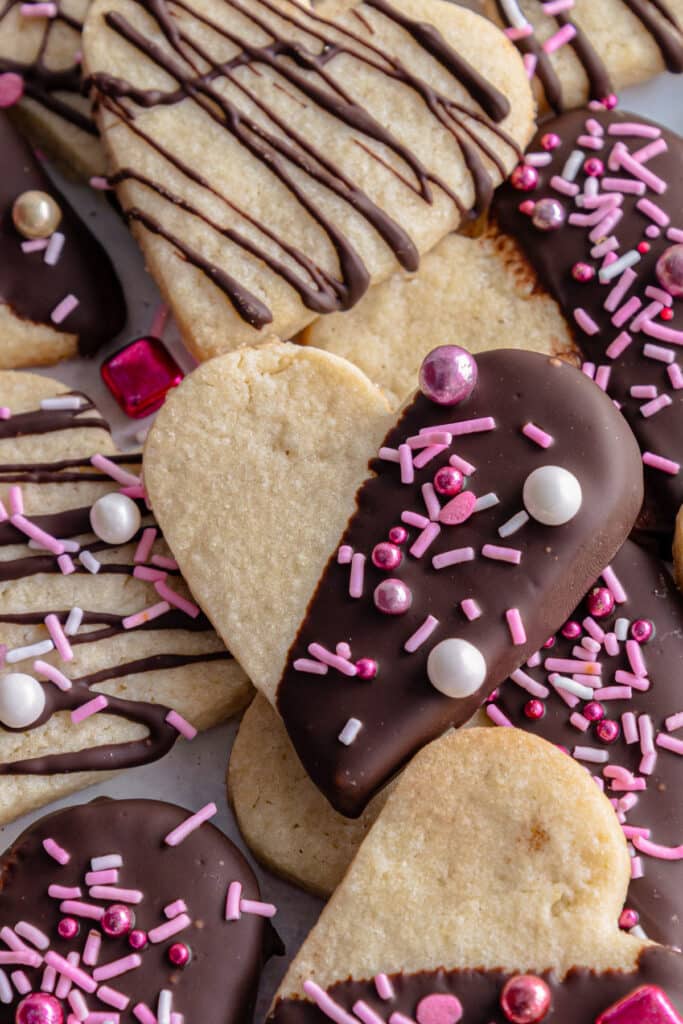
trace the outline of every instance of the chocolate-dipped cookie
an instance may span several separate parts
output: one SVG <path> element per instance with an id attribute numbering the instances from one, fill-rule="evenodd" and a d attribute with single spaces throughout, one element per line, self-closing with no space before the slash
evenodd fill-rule
<path id="1" fill-rule="evenodd" d="M 119 1024 L 178 1024 L 197 1020 L 236 1024 L 251 1017 L 261 965 L 280 945 L 270 922 L 276 907 L 261 901 L 258 883 L 247 861 L 229 839 L 209 822 L 217 808 L 210 804 L 193 814 L 171 804 L 142 799 L 102 800 L 52 813 L 28 828 L 0 858 L 0 1000 L 3 1020 L 24 1024 L 62 1024 L 67 1021 L 110 1021 Z"/>

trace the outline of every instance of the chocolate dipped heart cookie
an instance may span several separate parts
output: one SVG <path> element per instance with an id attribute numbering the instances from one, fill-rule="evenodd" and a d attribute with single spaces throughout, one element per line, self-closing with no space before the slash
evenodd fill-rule
<path id="1" fill-rule="evenodd" d="M 196 1020 L 235 1024 L 251 1017 L 261 966 L 281 946 L 270 921 L 277 908 L 261 901 L 257 880 L 245 858 L 227 837 L 208 821 L 217 811 L 211 804 L 192 814 L 171 804 L 141 799 L 101 800 L 55 812 L 32 825 L 0 858 L 0 999 L 2 1019 L 20 1024 L 60 1024 L 83 1021 L 119 1024 L 180 1024 Z"/>
<path id="2" fill-rule="evenodd" d="M 139 454 L 118 455 L 106 424 L 88 398 L 44 376 L 0 372 L 0 818 L 3 822 L 100 779 L 104 773 L 153 761 L 167 753 L 178 739 L 223 720 L 246 704 L 251 692 L 248 681 L 191 598 L 146 501 Z"/>
<path id="3" fill-rule="evenodd" d="M 606 395 L 574 367 L 531 353 L 503 350 L 472 357 L 462 349 L 438 349 L 422 364 L 422 388 L 387 433 L 385 417 L 357 419 L 362 374 L 324 353 L 279 343 L 221 358 L 197 370 L 167 399 L 145 448 L 145 476 L 159 521 L 197 598 L 258 687 L 277 706 L 305 768 L 337 809 L 352 817 L 414 752 L 449 726 L 465 723 L 492 689 L 531 655 L 563 622 L 626 538 L 642 500 L 640 458 L 631 432 Z M 182 497 L 172 481 L 185 481 Z M 296 411 L 285 421 L 283 407 Z"/>
<path id="4" fill-rule="evenodd" d="M 342 881 L 287 972 L 268 1017 L 277 1024 L 374 1022 L 460 1022 L 464 1024 L 643 1024 L 680 1024 L 683 1007 L 683 961 L 681 954 L 624 933 L 617 924 L 630 874 L 626 844 L 611 806 L 584 770 L 554 746 L 515 729 L 471 730 L 447 735 L 420 752 L 400 779 Z"/>

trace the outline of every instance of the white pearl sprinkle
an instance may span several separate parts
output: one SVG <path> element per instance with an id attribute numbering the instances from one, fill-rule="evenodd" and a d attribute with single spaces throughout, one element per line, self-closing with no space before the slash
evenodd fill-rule
<path id="1" fill-rule="evenodd" d="M 140 527 L 141 519 L 140 511 L 134 501 L 126 495 L 111 492 L 104 495 L 95 502 L 91 509 L 90 520 L 93 531 L 99 538 L 109 544 L 116 545 L 124 544 L 131 540 Z"/>
<path id="2" fill-rule="evenodd" d="M 448 638 L 440 642 L 431 650 L 427 662 L 427 674 L 430 681 L 437 690 L 452 698 L 464 698 L 476 692 L 483 684 L 486 678 L 487 668 L 485 660 L 480 650 L 470 642 L 457 638 Z"/>
<path id="3" fill-rule="evenodd" d="M 582 491 L 580 483 L 574 474 L 562 467 L 549 465 L 540 467 L 529 474 L 525 481 L 523 489 L 523 502 L 527 511 L 532 518 L 544 525 L 551 526 L 558 526 L 566 524 L 578 513 L 582 503 Z"/>
<path id="4" fill-rule="evenodd" d="M 0 721 L 9 728 L 22 729 L 34 723 L 41 715 L 45 706 L 45 696 L 42 686 L 35 678 L 27 674 L 17 672 L 6 674 L 0 678 Z"/>

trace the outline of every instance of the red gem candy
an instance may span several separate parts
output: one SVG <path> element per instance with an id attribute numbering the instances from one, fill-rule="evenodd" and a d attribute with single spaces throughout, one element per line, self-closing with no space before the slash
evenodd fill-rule
<path id="1" fill-rule="evenodd" d="M 183 374 L 177 363 L 159 339 L 152 337 L 142 337 L 132 342 L 105 361 L 101 368 L 102 378 L 123 411 L 131 418 L 142 418 L 159 409 L 168 391 L 182 382 Z"/>
<path id="2" fill-rule="evenodd" d="M 65 917 L 60 920 L 57 926 L 57 930 L 60 937 L 70 940 L 74 938 L 79 934 L 80 926 L 77 920 L 69 917 Z"/>
<path id="3" fill-rule="evenodd" d="M 530 699 L 524 706 L 524 715 L 531 720 L 538 720 L 544 717 L 545 713 L 545 704 L 540 699 Z"/>
<path id="4" fill-rule="evenodd" d="M 575 280 L 581 283 L 585 283 L 593 279 L 595 275 L 595 268 L 584 262 L 576 262 L 572 268 L 572 275 Z"/>
<path id="5" fill-rule="evenodd" d="M 551 993 L 548 985 L 543 979 L 534 975 L 527 974 L 513 977 L 508 980 L 503 988 L 500 999 L 501 1006 L 506 1018 L 513 1024 L 536 1024 L 545 1018 L 550 1007 L 551 999 Z"/>
<path id="6" fill-rule="evenodd" d="M 607 744 L 613 743 L 618 737 L 620 733 L 620 726 L 616 721 L 608 719 L 604 719 L 599 721 L 596 727 L 596 734 L 600 741 Z"/>
<path id="7" fill-rule="evenodd" d="M 135 919 L 135 915 L 129 906 L 122 904 L 112 904 L 106 909 L 101 921 L 102 930 L 110 937 L 117 937 L 128 934 L 134 927 Z"/>
<path id="8" fill-rule="evenodd" d="M 637 246 L 637 251 L 642 254 L 647 254 L 651 248 L 649 243 L 642 241 Z"/>
<path id="9" fill-rule="evenodd" d="M 622 912 L 619 918 L 619 927 L 625 930 L 629 930 L 634 927 L 639 923 L 639 915 L 637 911 L 626 907 Z"/>
<path id="10" fill-rule="evenodd" d="M 523 191 L 530 191 L 536 188 L 539 178 L 538 172 L 534 167 L 524 164 L 519 164 L 513 171 L 510 178 L 510 182 L 514 188 Z"/>
<path id="11" fill-rule="evenodd" d="M 366 658 L 361 658 L 356 663 L 358 678 L 365 680 L 373 679 L 377 676 L 378 670 L 378 664 L 374 659 Z"/>
<path id="12" fill-rule="evenodd" d="M 674 315 L 674 311 L 670 308 L 664 308 L 660 314 L 662 320 L 669 321 L 673 319 Z"/>
<path id="13" fill-rule="evenodd" d="M 391 527 L 389 534 L 389 541 L 393 544 L 399 545 L 405 543 L 408 537 L 408 531 L 402 526 Z"/>
<path id="14" fill-rule="evenodd" d="M 442 466 L 436 473 L 433 481 L 435 490 L 440 494 L 445 496 L 452 497 L 460 493 L 464 483 L 464 477 L 461 471 L 454 467 L 450 466 Z"/>
<path id="15" fill-rule="evenodd" d="M 596 1020 L 594 1024 L 683 1024 L 683 1020 L 676 1010 L 663 990 L 657 986 L 647 985 L 638 988 L 603 1012 Z"/>
<path id="16" fill-rule="evenodd" d="M 563 636 L 568 639 L 576 639 L 581 635 L 582 629 L 580 624 L 576 621 L 572 620 L 568 620 L 562 628 L 561 631 Z"/>
<path id="17" fill-rule="evenodd" d="M 596 157 L 589 157 L 584 163 L 584 169 L 587 175 L 591 177 L 600 177 L 604 172 L 604 165 L 602 161 Z"/>
<path id="18" fill-rule="evenodd" d="M 582 712 L 584 717 L 591 722 L 599 722 L 605 717 L 605 710 L 602 704 L 597 701 L 591 701 L 586 704 Z"/>
<path id="19" fill-rule="evenodd" d="M 64 1024 L 64 1013 L 61 1003 L 53 996 L 44 992 L 31 992 L 17 1006 L 15 1017 L 15 1024 Z"/>
<path id="20" fill-rule="evenodd" d="M 587 599 L 587 607 L 590 615 L 596 618 L 603 618 L 611 614 L 614 609 L 615 602 L 611 591 L 605 587 L 594 587 L 589 593 Z"/>
<path id="21" fill-rule="evenodd" d="M 631 624 L 630 631 L 631 637 L 641 644 L 645 644 L 654 636 L 655 630 L 654 624 L 651 620 L 641 619 L 637 619 Z"/>
<path id="22" fill-rule="evenodd" d="M 373 563 L 379 570 L 390 571 L 395 569 L 402 563 L 402 552 L 397 546 L 388 542 L 381 542 L 374 546 L 371 557 Z"/>
<path id="23" fill-rule="evenodd" d="M 181 942 L 175 942 L 168 948 L 167 955 L 170 963 L 178 967 L 185 967 L 189 962 L 191 958 L 191 952 L 188 946 Z"/>
<path id="24" fill-rule="evenodd" d="M 561 139 L 559 135 L 555 133 L 545 133 L 541 139 L 541 145 L 544 150 L 551 151 L 557 148 L 561 143 Z"/>
<path id="25" fill-rule="evenodd" d="M 148 940 L 146 932 L 136 929 L 131 931 L 128 937 L 128 942 L 131 948 L 135 950 L 139 950 L 146 947 Z"/>

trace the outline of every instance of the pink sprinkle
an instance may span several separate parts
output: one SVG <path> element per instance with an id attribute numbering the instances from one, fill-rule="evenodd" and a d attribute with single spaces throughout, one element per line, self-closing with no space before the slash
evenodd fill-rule
<path id="1" fill-rule="evenodd" d="M 240 904 L 241 900 L 242 886 L 239 881 L 232 881 L 229 886 L 226 900 L 225 921 L 234 921 L 240 919 Z"/>
<path id="2" fill-rule="evenodd" d="M 59 325 L 76 309 L 79 304 L 79 300 L 73 295 L 69 294 L 57 304 L 57 305 L 52 311 L 50 315 L 52 322 Z"/>
<path id="3" fill-rule="evenodd" d="M 632 689 L 627 686 L 611 686 L 607 687 L 599 688 L 594 691 L 594 698 L 599 701 L 620 700 L 630 700 L 632 697 Z"/>
<path id="4" fill-rule="evenodd" d="M 133 1006 L 132 1013 L 141 1024 L 157 1024 L 157 1019 L 155 1015 L 147 1005 L 141 1002 Z"/>
<path id="5" fill-rule="evenodd" d="M 593 660 L 596 652 L 592 652 L 586 649 L 582 646 L 574 646 L 572 650 L 572 654 L 576 657 L 582 660 L 589 661 Z"/>
<path id="6" fill-rule="evenodd" d="M 518 669 L 510 674 L 510 679 L 522 688 L 534 696 L 542 699 L 548 697 L 550 691 L 543 684 L 539 683 L 521 669 Z"/>
<path id="7" fill-rule="evenodd" d="M 77 899 L 82 896 L 82 891 L 80 887 L 69 887 L 56 884 L 51 884 L 48 888 L 48 895 L 52 898 L 62 900 Z"/>
<path id="8" fill-rule="evenodd" d="M 94 899 L 111 901 L 137 905 L 143 900 L 143 893 L 138 890 L 126 889 L 113 886 L 97 885 L 90 888 L 89 893 L 90 897 Z"/>
<path id="9" fill-rule="evenodd" d="M 614 359 L 618 358 L 626 349 L 631 344 L 632 338 L 626 331 L 622 331 L 611 343 L 606 350 L 606 354 L 609 358 Z"/>
<path id="10" fill-rule="evenodd" d="M 591 257 L 595 259 L 599 259 L 613 252 L 619 248 L 619 243 L 615 236 L 610 236 L 591 249 L 590 252 Z"/>
<path id="11" fill-rule="evenodd" d="M 90 176 L 89 183 L 90 187 L 99 191 L 107 191 L 112 190 L 112 186 L 109 183 L 107 178 L 103 176 Z"/>
<path id="12" fill-rule="evenodd" d="M 666 860 L 678 860 L 683 859 L 683 845 L 676 847 L 666 847 L 662 845 L 654 843 L 644 838 L 636 837 L 633 841 L 633 845 L 641 852 L 656 858 Z"/>
<path id="13" fill-rule="evenodd" d="M 517 27 L 513 26 L 504 29 L 504 34 L 513 42 L 526 38 L 533 34 L 533 27 L 528 22 L 522 26 Z"/>
<path id="14" fill-rule="evenodd" d="M 639 313 L 630 326 L 631 331 L 636 332 L 642 331 L 646 323 L 652 320 L 652 318 L 658 316 L 663 308 L 662 304 L 658 302 L 651 302 Z"/>
<path id="15" fill-rule="evenodd" d="M 658 225 L 662 227 L 668 226 L 670 222 L 670 218 L 661 207 L 646 198 L 642 198 L 637 202 L 636 207 Z"/>
<path id="16" fill-rule="evenodd" d="M 650 716 L 642 713 L 638 718 L 638 729 L 640 740 L 640 745 L 641 751 L 644 755 L 654 753 L 654 745 L 653 741 L 654 733 L 654 729 L 652 720 Z"/>
<path id="17" fill-rule="evenodd" d="M 293 663 L 293 667 L 295 671 L 304 672 L 310 674 L 323 675 L 327 675 L 328 671 L 328 666 L 318 661 L 305 658 L 298 658 Z"/>
<path id="18" fill-rule="evenodd" d="M 168 306 L 164 303 L 160 303 L 156 309 L 151 323 L 149 332 L 152 337 L 162 339 L 170 311 Z"/>
<path id="19" fill-rule="evenodd" d="M 424 502 L 430 519 L 435 521 L 438 520 L 441 509 L 441 506 L 433 485 L 431 482 L 424 483 L 421 489 Z"/>
<path id="20" fill-rule="evenodd" d="M 644 196 L 646 189 L 645 183 L 638 181 L 633 181 L 629 179 L 613 178 L 602 178 L 602 187 L 607 191 L 615 191 L 626 194 L 634 194 L 640 196 Z"/>
<path id="21" fill-rule="evenodd" d="M 54 537 L 38 527 L 21 515 L 11 516 L 11 524 L 27 536 L 35 541 L 48 551 L 56 555 L 60 555 L 64 553 L 64 545 Z"/>
<path id="22" fill-rule="evenodd" d="M 611 373 L 611 367 L 604 365 L 602 365 L 597 368 L 595 378 L 595 383 L 601 390 L 606 391 L 608 386 Z"/>
<path id="23" fill-rule="evenodd" d="M 164 913 L 167 918 L 171 919 L 177 916 L 181 913 L 187 912 L 187 906 L 184 900 L 179 898 L 171 903 L 164 907 Z"/>
<path id="24" fill-rule="evenodd" d="M 44 971 L 41 982 L 41 990 L 47 992 L 52 993 L 54 990 L 57 977 L 56 971 L 51 967 L 47 966 Z"/>
<path id="25" fill-rule="evenodd" d="M 137 968 L 141 965 L 142 961 L 141 957 L 137 954 L 133 953 L 98 967 L 93 972 L 93 977 L 96 982 L 106 981 L 119 976 L 129 971 Z"/>
<path id="26" fill-rule="evenodd" d="M 541 448 L 546 449 L 552 445 L 554 440 L 552 436 L 531 422 L 527 422 L 522 428 L 522 433 L 531 440 L 538 444 Z"/>
<path id="27" fill-rule="evenodd" d="M 130 999 L 118 991 L 106 986 L 101 986 L 97 991 L 97 997 L 100 1001 L 112 1006 L 122 1011 L 129 1005 Z"/>
<path id="28" fill-rule="evenodd" d="M 25 951 L 29 948 L 15 933 L 10 927 L 5 925 L 0 930 L 0 938 L 12 951 Z"/>
<path id="29" fill-rule="evenodd" d="M 637 297 L 633 296 L 616 312 L 612 318 L 612 324 L 616 327 L 621 327 L 632 317 L 638 312 L 642 305 L 642 301 Z"/>
<path id="30" fill-rule="evenodd" d="M 356 1015 L 363 1024 L 384 1024 L 383 1018 L 366 1003 L 362 1000 L 357 1000 L 353 1006 L 353 1010 Z"/>
<path id="31" fill-rule="evenodd" d="M 8 952 L 0 951 L 0 966 L 26 966 L 36 968 L 42 966 L 43 960 L 40 954 L 27 948 Z"/>
<path id="32" fill-rule="evenodd" d="M 655 224 L 651 224 L 646 226 L 645 231 L 646 236 L 653 239 L 657 238 L 661 235 L 661 231 Z"/>
<path id="33" fill-rule="evenodd" d="M 608 134 L 612 136 L 628 136 L 641 137 L 653 139 L 657 138 L 662 134 L 659 128 L 639 122 L 614 122 L 608 126 Z"/>
<path id="34" fill-rule="evenodd" d="M 474 560 L 475 556 L 474 548 L 470 547 L 461 547 L 444 552 L 437 555 L 432 558 L 432 565 L 437 570 L 465 562 Z"/>
<path id="35" fill-rule="evenodd" d="M 70 860 L 70 854 L 63 848 L 52 838 L 48 838 L 43 841 L 43 847 L 46 853 L 61 865 L 66 865 Z"/>
<path id="36" fill-rule="evenodd" d="M 640 412 L 643 417 L 648 418 L 661 411 L 672 404 L 672 400 L 667 394 L 663 394 L 640 407 Z"/>
<path id="37" fill-rule="evenodd" d="M 99 921 L 104 916 L 104 909 L 100 907 L 80 901 L 70 900 L 66 900 L 60 904 L 60 909 L 62 913 Z"/>
<path id="38" fill-rule="evenodd" d="M 518 549 L 497 545 L 487 544 L 482 547 L 482 556 L 491 559 L 505 562 L 511 564 L 520 565 L 522 558 L 522 551 Z"/>
<path id="39" fill-rule="evenodd" d="M 76 1021 L 85 1021 L 88 1017 L 89 1013 L 87 1005 L 82 993 L 79 990 L 75 989 L 68 993 L 68 1001 L 73 1011 L 73 1017 L 68 1018 L 67 1024 L 71 1024 L 74 1017 Z"/>
<path id="40" fill-rule="evenodd" d="M 349 582 L 349 595 L 353 598 L 358 598 L 362 597 L 364 585 L 364 575 L 366 556 L 361 553 L 354 553 L 351 560 L 351 566 Z"/>
<path id="41" fill-rule="evenodd" d="M 357 1019 L 346 1011 L 337 1003 L 316 983 L 311 980 L 306 980 L 303 984 L 303 991 L 318 1007 L 324 1015 L 331 1019 L 336 1024 L 358 1024 Z"/>
<path id="42" fill-rule="evenodd" d="M 11 411 L 8 407 L 4 406 L 0 406 L 0 420 L 7 420 L 11 418 Z"/>
<path id="43" fill-rule="evenodd" d="M 30 253 L 47 249 L 48 243 L 47 239 L 35 239 L 23 241 L 21 245 L 22 252 L 26 253 Z"/>
<path id="44" fill-rule="evenodd" d="M 665 726 L 667 731 L 671 732 L 683 727 L 683 711 L 668 717 L 665 721 Z"/>
<path id="45" fill-rule="evenodd" d="M 57 563 L 61 573 L 64 575 L 69 575 L 75 572 L 75 566 L 69 554 L 62 554 L 57 559 Z"/>
<path id="46" fill-rule="evenodd" d="M 585 126 L 588 133 L 595 136 L 604 136 L 604 131 L 603 126 L 596 120 L 592 118 L 588 118 L 586 122 Z"/>
<path id="47" fill-rule="evenodd" d="M 591 316 L 582 308 L 578 307 L 574 311 L 573 315 L 576 323 L 584 332 L 590 336 L 597 334 L 600 330 L 599 326 Z"/>
<path id="48" fill-rule="evenodd" d="M 450 465 L 458 469 L 466 476 L 470 476 L 475 473 L 476 469 L 473 465 L 463 458 L 455 454 L 450 456 L 449 461 Z"/>
<path id="49" fill-rule="evenodd" d="M 527 165 L 535 167 L 543 167 L 549 165 L 552 161 L 552 154 L 545 152 L 539 152 L 535 153 L 526 153 L 524 160 Z"/>
<path id="50" fill-rule="evenodd" d="M 664 325 L 653 321 L 646 321 L 642 327 L 643 331 L 647 335 L 674 345 L 683 345 L 683 332 L 675 330 Z"/>
<path id="51" fill-rule="evenodd" d="M 615 285 L 609 293 L 604 303 L 604 308 L 612 313 L 616 310 L 624 297 L 637 279 L 638 275 L 632 268 L 627 268 L 622 274 Z"/>
<path id="52" fill-rule="evenodd" d="M 86 872 L 84 881 L 87 886 L 117 884 L 119 877 L 119 870 L 113 869 L 104 869 Z"/>
<path id="53" fill-rule="evenodd" d="M 431 635 L 440 622 L 434 616 L 429 614 L 421 625 L 404 644 L 404 648 L 407 652 L 412 653 L 418 649 Z"/>
<path id="54" fill-rule="evenodd" d="M 136 565 L 133 572 L 133 577 L 149 582 L 157 582 L 164 581 L 167 577 L 167 573 L 163 570 L 141 565 Z"/>
<path id="55" fill-rule="evenodd" d="M 173 848 L 178 845 L 193 832 L 217 813 L 217 808 L 214 802 L 210 802 L 198 811 L 193 814 L 168 834 L 165 838 L 165 843 Z"/>
<path id="56" fill-rule="evenodd" d="M 656 742 L 657 746 L 675 753 L 679 755 L 683 755 L 683 741 L 667 734 L 663 733 L 659 733 L 656 738 Z"/>
<path id="57" fill-rule="evenodd" d="M 590 722 L 582 715 L 578 712 L 572 712 L 569 718 L 570 723 L 576 728 L 582 732 L 586 732 L 590 726 Z"/>
<path id="58" fill-rule="evenodd" d="M 404 511 L 401 515 L 402 522 L 420 529 L 423 529 L 429 525 L 429 521 L 426 517 L 410 511 Z"/>
<path id="59" fill-rule="evenodd" d="M 134 555 L 134 563 L 146 562 L 148 559 L 157 536 L 158 530 L 152 526 L 144 529 Z"/>
<path id="60" fill-rule="evenodd" d="M 563 194 L 573 197 L 577 195 L 580 191 L 579 186 L 571 182 L 570 182 L 558 175 L 554 175 L 550 180 L 550 184 L 553 189 Z"/>
<path id="61" fill-rule="evenodd" d="M 466 598 L 461 601 L 460 606 L 468 621 L 473 621 L 480 617 L 482 613 L 477 601 L 471 598 Z M 474 550 L 470 549 L 472 552 L 472 557 L 474 557 Z"/>
<path id="62" fill-rule="evenodd" d="M 49 266 L 55 266 L 59 261 L 65 242 L 65 237 L 61 232 L 55 231 L 50 238 L 45 251 L 44 260 L 45 264 Z"/>
<path id="63" fill-rule="evenodd" d="M 441 531 L 440 524 L 430 522 L 422 531 L 409 549 L 411 555 L 416 558 L 421 558 Z"/>
<path id="64" fill-rule="evenodd" d="M 646 692 L 650 687 L 650 681 L 646 678 L 636 676 L 632 673 L 621 670 L 615 671 L 615 682 L 622 684 L 628 685 L 641 692 Z"/>
<path id="65" fill-rule="evenodd" d="M 154 583 L 155 589 L 161 598 L 172 606 L 176 607 L 193 619 L 197 618 L 200 613 L 199 607 L 193 602 L 179 594 L 167 585 L 165 581 L 161 580 Z"/>
<path id="66" fill-rule="evenodd" d="M 506 715 L 493 703 L 488 703 L 486 706 L 486 714 L 496 726 L 503 727 L 512 727 L 512 723 Z"/>
<path id="67" fill-rule="evenodd" d="M 644 452 L 642 459 L 643 463 L 648 466 L 671 475 L 677 475 L 680 470 L 680 464 L 651 452 Z"/>
<path id="68" fill-rule="evenodd" d="M 655 398 L 657 395 L 657 388 L 653 385 L 640 385 L 630 387 L 630 393 L 631 397 L 642 400 Z"/>
<path id="69" fill-rule="evenodd" d="M 608 565 L 602 573 L 602 577 L 606 585 L 612 594 L 616 603 L 621 604 L 627 600 L 627 595 L 622 585 L 612 567 Z"/>
<path id="70" fill-rule="evenodd" d="M 19 921 L 15 926 L 16 933 L 36 947 L 41 950 L 47 949 L 50 944 L 50 940 L 43 932 L 33 925 L 24 921 Z"/>
<path id="71" fill-rule="evenodd" d="M 532 668 L 539 666 L 542 662 L 542 657 L 540 651 L 535 651 L 531 656 L 526 663 L 527 667 Z"/>
<path id="72" fill-rule="evenodd" d="M 87 992 L 92 993 L 96 990 L 97 986 L 93 979 L 85 972 L 52 950 L 45 953 L 45 962 L 50 966 L 54 967 L 57 972 Z"/>
<path id="73" fill-rule="evenodd" d="M 276 915 L 277 911 L 276 907 L 272 904 L 248 899 L 241 899 L 240 904 L 240 908 L 241 912 L 263 917 L 270 918 Z"/>
<path id="74" fill-rule="evenodd" d="M 588 135 L 580 135 L 577 141 L 579 146 L 597 151 L 603 148 L 603 140 L 599 138 Z"/>
<path id="75" fill-rule="evenodd" d="M 123 469 L 111 460 L 100 454 L 94 454 L 90 460 L 92 465 L 115 481 L 123 485 L 134 486 L 140 485 L 140 478 Z"/>
<path id="76" fill-rule="evenodd" d="M 542 44 L 542 48 L 547 54 L 551 54 L 555 52 L 564 45 L 571 41 L 577 35 L 577 29 L 573 24 L 569 23 L 564 26 Z"/>
<path id="77" fill-rule="evenodd" d="M 520 612 L 518 608 L 511 608 L 506 611 L 505 615 L 512 640 L 514 645 L 521 645 L 527 642 L 527 638 Z"/>
<path id="78" fill-rule="evenodd" d="M 490 431 L 496 429 L 495 419 L 489 416 L 487 417 L 477 418 L 446 424 L 442 425 L 441 429 L 450 432 L 454 437 L 476 433 Z"/>
<path id="79" fill-rule="evenodd" d="M 94 966 L 98 962 L 102 939 L 101 934 L 96 930 L 91 930 L 87 937 L 83 952 L 83 963 L 89 966 Z"/>
<path id="80" fill-rule="evenodd" d="M 19 970 L 11 973 L 11 979 L 17 991 L 22 995 L 27 994 L 32 988 L 31 983 L 24 971 Z M 9 993 L 9 1001 L 11 1001 L 11 990 Z"/>
<path id="81" fill-rule="evenodd" d="M 148 939 L 153 944 L 163 942 L 182 931 L 191 925 L 191 918 L 186 914 L 181 914 L 148 932 Z"/>
<path id="82" fill-rule="evenodd" d="M 401 444 L 399 447 L 399 460 L 401 475 L 401 482 L 404 484 L 411 484 L 414 480 L 414 470 L 411 451 L 407 444 Z"/>
<path id="83" fill-rule="evenodd" d="M 544 665 L 547 671 L 571 673 L 575 672 L 580 672 L 589 675 L 600 676 L 602 672 L 602 665 L 598 662 L 591 663 L 571 660 L 572 659 L 546 658 Z"/>
<path id="84" fill-rule="evenodd" d="M 29 3 L 22 3 L 20 6 L 20 12 L 23 17 L 30 18 L 55 18 L 58 12 L 57 5 L 51 2 L 33 2 Z"/>
<path id="85" fill-rule="evenodd" d="M 446 431 L 438 431 L 428 431 L 407 438 L 406 444 L 412 449 L 418 449 L 428 447 L 432 445 L 440 445 L 449 446 L 452 440 L 452 435 Z"/>
<path id="86" fill-rule="evenodd" d="M 649 188 L 657 194 L 663 194 L 667 188 L 667 183 L 633 158 L 628 152 L 625 147 L 619 147 L 618 160 L 622 168 L 644 183 Z"/>
<path id="87" fill-rule="evenodd" d="M 667 231 L 667 238 L 672 241 L 680 243 L 683 242 L 683 230 L 671 227 Z"/>
<path id="88" fill-rule="evenodd" d="M 348 545 L 341 545 L 338 551 L 337 562 L 341 565 L 350 563 L 353 555 L 353 548 Z"/>
<path id="89" fill-rule="evenodd" d="M 646 343 L 643 348 L 643 355 L 648 358 L 667 364 L 672 364 L 676 357 L 673 351 L 651 343 Z"/>
<path id="90" fill-rule="evenodd" d="M 611 657 L 617 656 L 619 653 L 619 643 L 614 632 L 605 634 L 605 641 L 604 641 L 606 653 Z"/>
<path id="91" fill-rule="evenodd" d="M 61 690 L 65 692 L 71 689 L 72 683 L 67 677 L 51 664 L 41 660 L 36 660 L 33 664 L 33 668 L 36 673 L 43 676 L 58 687 Z"/>
<path id="92" fill-rule="evenodd" d="M 8 494 L 8 501 L 10 512 L 10 516 L 19 515 L 23 515 L 24 510 L 22 493 L 20 486 L 10 486 Z"/>
<path id="93" fill-rule="evenodd" d="M 131 629 L 157 618 L 163 615 L 170 610 L 170 604 L 166 601 L 162 601 L 147 608 L 140 612 L 126 617 L 122 619 L 122 625 L 124 629 Z"/>
<path id="94" fill-rule="evenodd" d="M 102 693 L 96 697 L 80 706 L 71 712 L 71 720 L 73 724 L 77 724 L 105 709 L 108 705 L 108 700 Z"/>
<path id="95" fill-rule="evenodd" d="M 357 674 L 357 668 L 352 662 L 330 651 L 322 645 L 318 643 L 311 643 L 308 647 L 308 653 L 319 661 L 347 676 L 352 677 Z"/>
<path id="96" fill-rule="evenodd" d="M 673 363 L 667 367 L 667 372 L 673 389 L 676 390 L 683 388 L 683 372 L 677 363 Z"/>
<path id="97" fill-rule="evenodd" d="M 615 208 L 608 211 L 605 216 L 593 229 L 589 234 L 590 241 L 596 244 L 609 235 L 621 220 L 623 216 L 623 209 Z"/>
<path id="98" fill-rule="evenodd" d="M 643 870 L 641 858 L 635 856 L 631 858 L 631 878 L 634 880 L 643 877 Z"/>
<path id="99" fill-rule="evenodd" d="M 528 53 L 523 55 L 523 62 L 527 75 L 528 79 L 532 79 L 536 71 L 538 61 L 538 57 L 534 54 Z"/>
<path id="100" fill-rule="evenodd" d="M 418 453 L 413 459 L 413 466 L 417 469 L 421 469 L 437 456 L 447 449 L 448 445 L 431 445 Z"/>
<path id="101" fill-rule="evenodd" d="M 175 710 L 171 710 L 166 716 L 165 720 L 169 725 L 177 730 L 179 734 L 189 741 L 193 740 L 197 734 L 197 729 Z"/>
<path id="102" fill-rule="evenodd" d="M 57 651 L 63 661 L 69 661 L 73 659 L 73 652 L 70 644 L 65 634 L 58 618 L 54 613 L 49 613 L 45 619 L 45 625 Z"/>
<path id="103" fill-rule="evenodd" d="M 381 999 L 386 1000 L 394 998 L 395 993 L 391 981 L 385 973 L 378 973 L 374 979 L 375 985 L 377 992 Z"/>

